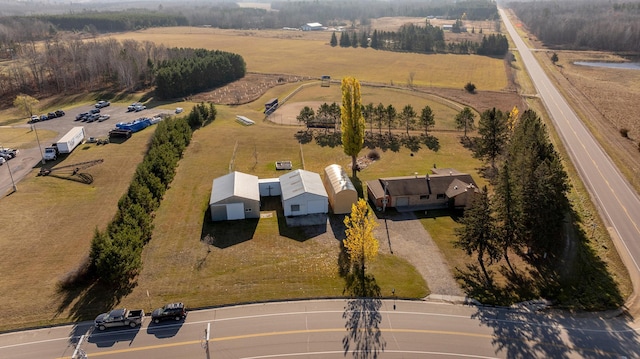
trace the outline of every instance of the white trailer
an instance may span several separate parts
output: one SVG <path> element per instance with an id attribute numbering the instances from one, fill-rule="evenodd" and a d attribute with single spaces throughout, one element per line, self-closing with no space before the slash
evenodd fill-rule
<path id="1" fill-rule="evenodd" d="M 57 142 L 57 146 L 58 152 L 62 154 L 66 154 L 71 152 L 80 144 L 84 142 L 85 136 L 85 131 L 83 126 L 77 126 L 79 127 L 74 127 L 67 133 Z"/>

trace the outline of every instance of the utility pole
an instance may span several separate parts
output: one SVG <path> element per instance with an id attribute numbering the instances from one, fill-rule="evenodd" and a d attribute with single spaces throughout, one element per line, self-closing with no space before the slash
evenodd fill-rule
<path id="1" fill-rule="evenodd" d="M 33 127 L 36 137 L 38 145 L 41 155 L 41 159 L 43 166 L 46 162 L 44 158 L 44 154 L 43 154 L 41 146 L 37 132 L 37 130 L 35 125 L 34 123 Z"/>

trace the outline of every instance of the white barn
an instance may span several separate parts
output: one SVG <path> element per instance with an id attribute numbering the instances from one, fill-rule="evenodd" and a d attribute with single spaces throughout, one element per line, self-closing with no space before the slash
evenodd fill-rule
<path id="1" fill-rule="evenodd" d="M 260 217 L 260 196 L 257 176 L 247 174 L 236 171 L 215 179 L 213 181 L 209 205 L 211 213 L 211 217 L 212 221 L 217 221 L 234 220 Z"/>
<path id="2" fill-rule="evenodd" d="M 314 22 L 312 23 L 307 23 L 301 26 L 301 29 L 304 31 L 316 31 L 323 30 L 323 25 L 320 23 Z"/>
<path id="3" fill-rule="evenodd" d="M 282 196 L 282 203 L 285 216 L 299 216 L 313 214 L 324 214 L 328 213 L 328 196 L 323 184 L 322 180 L 319 174 L 304 170 L 299 169 L 283 175 L 279 177 L 280 181 Z"/>

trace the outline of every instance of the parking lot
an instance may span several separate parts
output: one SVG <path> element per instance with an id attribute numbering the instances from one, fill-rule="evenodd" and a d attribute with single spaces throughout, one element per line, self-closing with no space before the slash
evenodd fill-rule
<path id="1" fill-rule="evenodd" d="M 164 114 L 172 114 L 173 112 L 169 110 L 159 109 L 148 109 L 137 112 L 127 112 L 127 105 L 117 104 L 111 104 L 110 106 L 101 108 L 100 114 L 108 114 L 110 118 L 102 122 L 95 121 L 91 123 L 76 121 L 76 116 L 81 113 L 88 112 L 96 107 L 92 105 L 87 105 L 65 110 L 65 116 L 32 124 L 39 129 L 41 128 L 54 131 L 58 133 L 56 141 L 60 138 L 74 126 L 84 126 L 87 138 L 90 137 L 107 138 L 110 130 L 114 128 L 116 123 L 121 122 L 130 122 L 142 117 L 152 117 Z"/>
<path id="2" fill-rule="evenodd" d="M 44 129 L 57 132 L 57 136 L 53 140 L 41 143 L 42 150 L 62 137 L 72 128 L 76 126 L 84 126 L 86 138 L 93 137 L 106 139 L 110 130 L 115 128 L 115 124 L 119 122 L 130 122 L 142 117 L 150 117 L 174 114 L 173 110 L 153 108 L 147 109 L 137 112 L 127 112 L 127 105 L 115 104 L 100 109 L 100 114 L 108 114 L 110 118 L 102 122 L 95 121 L 91 123 L 76 121 L 76 116 L 81 113 L 88 112 L 95 107 L 91 104 L 64 110 L 65 116 L 31 124 L 19 125 L 21 127 L 28 127 L 33 126 L 37 130 Z M 42 159 L 41 151 L 36 147 L 30 148 L 19 148 L 20 154 L 0 167 L 0 199 L 12 190 L 11 174 L 16 184 L 34 168 L 39 164 Z"/>

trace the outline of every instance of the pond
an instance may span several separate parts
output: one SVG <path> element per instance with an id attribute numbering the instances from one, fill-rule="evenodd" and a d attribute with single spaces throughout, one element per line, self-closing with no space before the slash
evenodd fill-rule
<path id="1" fill-rule="evenodd" d="M 585 62 L 579 61 L 573 63 L 576 65 L 598 67 L 612 68 L 619 69 L 625 69 L 640 70 L 640 62 L 617 63 L 609 62 Z"/>

